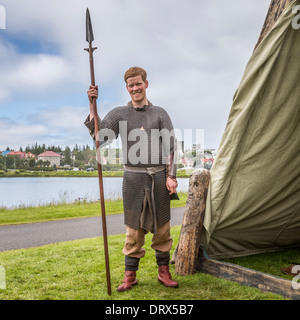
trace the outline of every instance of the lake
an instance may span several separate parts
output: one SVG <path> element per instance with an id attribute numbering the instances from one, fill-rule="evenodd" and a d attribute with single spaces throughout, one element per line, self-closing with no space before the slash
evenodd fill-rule
<path id="1" fill-rule="evenodd" d="M 29 206 L 46 205 L 52 203 L 70 203 L 80 199 L 80 200 L 95 201 L 99 199 L 99 185 L 97 177 L 91 177 L 87 178 L 79 177 L 15 177 L 11 178 L 0 178 L 0 207 L 12 208 L 22 206 Z M 105 199 L 114 199 L 122 197 L 122 178 L 114 177 L 115 178 L 103 177 L 104 195 Z M 177 191 L 182 191 L 187 192 L 189 180 L 188 178 L 180 178 L 178 181 L 178 186 Z"/>

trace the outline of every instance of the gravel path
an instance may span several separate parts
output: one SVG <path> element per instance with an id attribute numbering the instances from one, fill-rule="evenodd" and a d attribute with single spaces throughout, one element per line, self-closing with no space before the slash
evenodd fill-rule
<path id="1" fill-rule="evenodd" d="M 0 251 L 4 251 L 25 248 L 40 246 L 48 244 L 72 240 L 102 236 L 102 226 L 101 217 L 92 217 L 90 218 L 82 218 L 65 220 L 34 223 L 16 225 L 0 226 Z M 118 215 L 111 215 L 107 216 L 107 231 L 108 235 L 122 234 L 125 233 L 123 214 Z M 183 216 L 184 208 L 173 208 L 171 211 L 171 226 L 181 225 Z"/>

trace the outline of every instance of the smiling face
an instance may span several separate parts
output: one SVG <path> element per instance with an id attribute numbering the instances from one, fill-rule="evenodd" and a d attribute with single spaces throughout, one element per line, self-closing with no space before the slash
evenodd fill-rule
<path id="1" fill-rule="evenodd" d="M 141 106 L 147 104 L 146 91 L 148 87 L 148 82 L 147 80 L 143 81 L 141 76 L 137 76 L 133 77 L 127 78 L 126 87 L 130 95 L 132 100 L 133 106 Z"/>

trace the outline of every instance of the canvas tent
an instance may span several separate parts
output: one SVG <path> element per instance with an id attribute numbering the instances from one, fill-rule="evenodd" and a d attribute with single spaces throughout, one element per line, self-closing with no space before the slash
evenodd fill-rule
<path id="1" fill-rule="evenodd" d="M 218 258 L 241 256 L 291 247 L 300 246 L 300 105 L 300 29 L 293 28 L 292 22 L 297 13 L 293 12 L 294 7 L 300 5 L 300 0 L 293 0 L 284 10 L 272 28 L 258 45 L 249 61 L 239 86 L 234 96 L 233 103 L 225 130 L 212 168 L 201 235 L 201 247 L 205 249 L 209 257 Z"/>

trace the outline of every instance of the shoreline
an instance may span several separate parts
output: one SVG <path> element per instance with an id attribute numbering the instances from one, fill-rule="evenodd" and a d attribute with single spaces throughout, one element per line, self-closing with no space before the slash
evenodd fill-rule
<path id="1" fill-rule="evenodd" d="M 63 178 L 72 177 L 98 177 L 98 171 L 96 170 L 91 172 L 83 171 L 66 171 L 62 170 L 52 171 L 22 171 L 16 170 L 14 171 L 0 172 L 0 179 L 3 178 L 27 177 L 65 177 Z M 124 171 L 107 171 L 103 170 L 101 175 L 104 177 L 123 177 Z M 189 178 L 193 170 L 181 170 L 177 172 L 177 178 Z"/>

